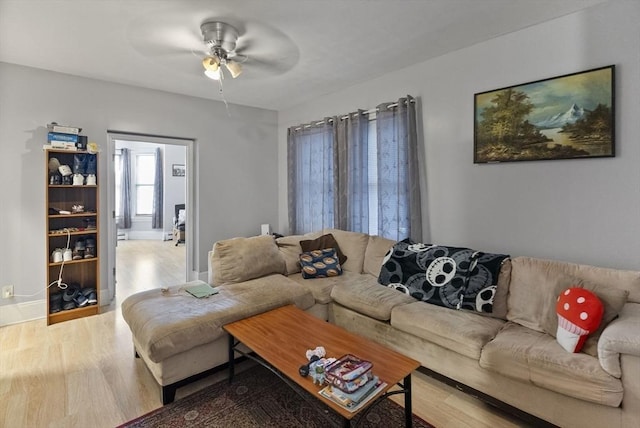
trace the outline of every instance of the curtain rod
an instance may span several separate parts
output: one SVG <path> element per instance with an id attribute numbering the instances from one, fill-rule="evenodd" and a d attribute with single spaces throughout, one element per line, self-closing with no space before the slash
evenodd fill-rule
<path id="1" fill-rule="evenodd" d="M 310 124 L 304 125 L 294 128 L 295 131 L 305 128 L 309 128 L 315 126 L 321 125 L 325 123 L 324 119 L 323 121 L 311 122 Z M 362 114 L 370 114 L 378 112 L 381 109 L 375 108 L 362 112 Z M 347 119 L 351 115 L 355 116 L 358 114 L 356 113 L 346 115 L 338 117 L 341 120 Z M 398 102 L 389 104 L 386 108 L 389 109 L 397 107 Z M 415 99 L 413 98 L 408 101 L 415 104 Z M 333 122 L 333 118 L 329 118 L 327 122 Z"/>

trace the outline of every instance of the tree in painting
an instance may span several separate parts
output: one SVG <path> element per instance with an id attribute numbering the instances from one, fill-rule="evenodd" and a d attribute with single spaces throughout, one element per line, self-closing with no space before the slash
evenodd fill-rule
<path id="1" fill-rule="evenodd" d="M 478 123 L 477 136 L 477 149 L 480 156 L 484 160 L 491 160 L 496 157 L 500 160 L 504 155 L 511 157 L 515 155 L 528 145 L 550 141 L 537 128 L 526 119 L 534 107 L 525 93 L 511 88 L 497 92 L 491 101 L 492 105 L 484 109 L 481 115 L 483 119 Z"/>

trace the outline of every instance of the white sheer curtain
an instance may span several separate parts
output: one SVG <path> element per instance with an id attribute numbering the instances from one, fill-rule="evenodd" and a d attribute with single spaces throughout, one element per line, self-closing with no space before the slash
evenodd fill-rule
<path id="1" fill-rule="evenodd" d="M 334 120 L 328 118 L 321 122 L 288 129 L 288 214 L 290 231 L 294 234 L 301 234 L 334 227 L 334 128 Z"/>

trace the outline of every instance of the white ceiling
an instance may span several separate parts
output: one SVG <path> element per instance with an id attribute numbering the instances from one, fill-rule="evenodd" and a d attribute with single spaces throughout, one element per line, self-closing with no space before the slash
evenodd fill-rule
<path id="1" fill-rule="evenodd" d="M 228 102 L 276 110 L 286 109 L 324 94 L 337 91 L 362 81 L 507 33 L 589 7 L 608 0 L 226 0 L 208 1 L 186 0 L 0 0 L 0 61 L 120 83 L 217 100 L 223 100 L 217 84 L 202 74 L 199 24 L 213 18 L 231 23 L 240 29 L 239 45 L 251 42 L 252 52 L 240 78 L 224 80 L 224 96 Z M 270 68 L 251 66 L 259 60 L 272 63 Z"/>

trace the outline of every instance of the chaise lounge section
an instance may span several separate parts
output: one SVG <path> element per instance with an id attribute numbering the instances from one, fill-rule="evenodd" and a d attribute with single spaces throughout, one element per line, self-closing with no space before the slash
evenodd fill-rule
<path id="1" fill-rule="evenodd" d="M 209 282 L 221 292 L 206 299 L 194 299 L 176 286 L 166 292 L 151 290 L 129 297 L 122 305 L 123 316 L 131 328 L 135 349 L 163 390 L 163 402 L 172 401 L 177 386 L 226 363 L 228 338 L 221 327 L 227 323 L 280 306 L 291 304 L 420 361 L 424 369 L 482 395 L 559 426 L 599 426 L 632 427 L 640 422 L 640 273 L 524 257 L 507 258 L 502 264 L 494 285 L 493 311 L 489 314 L 447 308 L 423 302 L 378 282 L 382 266 L 396 243 L 380 237 L 333 229 L 315 233 L 274 239 L 269 236 L 238 238 L 217 242 L 210 254 Z M 570 353 L 561 348 L 553 335 L 555 312 L 551 312 L 559 292 L 568 285 L 591 287 L 605 302 L 611 319 L 598 337 L 589 340 L 582 353 Z M 304 279 L 300 267 L 301 241 L 322 241 L 329 234 L 346 258 L 340 276 Z"/>

